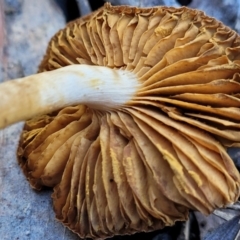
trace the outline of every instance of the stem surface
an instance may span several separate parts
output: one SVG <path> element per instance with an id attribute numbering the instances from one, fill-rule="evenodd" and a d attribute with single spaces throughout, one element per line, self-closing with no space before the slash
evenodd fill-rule
<path id="1" fill-rule="evenodd" d="M 3 128 L 11 124 L 21 121 L 26 120 L 38 115 L 49 113 L 67 106 L 79 104 L 84 104 L 101 110 L 116 109 L 129 101 L 133 97 L 137 90 L 138 86 L 138 81 L 136 76 L 131 72 L 124 70 L 113 69 L 105 67 L 85 65 L 72 65 L 51 71 L 40 73 L 26 77 L 5 82 L 0 85 L 0 128 Z"/>

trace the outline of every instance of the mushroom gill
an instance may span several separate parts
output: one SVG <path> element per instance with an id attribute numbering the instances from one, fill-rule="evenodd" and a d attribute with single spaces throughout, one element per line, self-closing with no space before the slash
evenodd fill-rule
<path id="1" fill-rule="evenodd" d="M 170 7 L 138 8 L 105 4 L 104 8 L 83 19 L 72 22 L 54 36 L 50 42 L 45 56 L 39 68 L 39 72 L 45 72 L 77 64 L 104 66 L 108 68 L 125 70 L 138 76 L 139 85 L 129 101 L 117 108 L 104 108 L 92 107 L 86 103 L 66 107 L 31 119 L 26 122 L 18 150 L 19 162 L 32 187 L 39 190 L 44 186 L 54 187 L 53 202 L 57 218 L 81 237 L 104 238 L 119 234 L 130 234 L 135 232 L 159 229 L 187 219 L 189 209 L 197 210 L 207 215 L 215 209 L 236 201 L 239 196 L 240 176 L 226 150 L 229 146 L 240 146 L 240 38 L 237 33 L 202 12 L 184 7 L 178 9 Z"/>

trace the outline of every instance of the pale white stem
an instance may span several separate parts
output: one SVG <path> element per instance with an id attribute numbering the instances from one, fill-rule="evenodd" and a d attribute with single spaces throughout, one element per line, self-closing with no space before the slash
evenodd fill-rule
<path id="1" fill-rule="evenodd" d="M 130 100 L 136 92 L 139 84 L 136 76 L 131 72 L 124 70 L 120 70 L 104 67 L 84 65 L 72 65 L 52 71 L 45 72 L 14 80 L 5 82 L 0 85 L 0 128 L 3 128 L 11 124 L 34 117 L 34 116 L 51 112 L 70 105 L 83 104 L 99 109 L 111 109 L 120 107 Z"/>

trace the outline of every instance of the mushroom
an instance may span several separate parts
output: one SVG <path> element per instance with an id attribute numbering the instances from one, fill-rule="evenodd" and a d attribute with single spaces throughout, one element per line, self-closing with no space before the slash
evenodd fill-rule
<path id="1" fill-rule="evenodd" d="M 239 197 L 240 175 L 225 149 L 230 146 L 240 146 L 240 102 L 239 98 L 240 86 L 240 38 L 237 33 L 202 12 L 184 7 L 180 8 L 166 7 L 140 8 L 125 6 L 111 6 L 108 2 L 103 8 L 88 16 L 70 23 L 53 37 L 37 74 L 1 84 L 0 88 L 1 96 L 0 107 L 1 113 L 0 128 L 18 121 L 27 120 L 21 138 L 18 151 L 19 162 L 32 187 L 39 190 L 44 186 L 53 187 L 54 191 L 52 197 L 57 219 L 81 237 L 88 237 L 98 239 L 120 234 L 130 234 L 141 231 L 150 231 L 172 225 L 177 221 L 187 220 L 189 208 L 206 214 L 236 201 Z"/>

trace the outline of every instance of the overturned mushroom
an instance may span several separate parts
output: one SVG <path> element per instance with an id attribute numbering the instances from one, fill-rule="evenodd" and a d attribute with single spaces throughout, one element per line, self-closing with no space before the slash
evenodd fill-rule
<path id="1" fill-rule="evenodd" d="M 87 17 L 71 23 L 64 29 L 56 34 L 50 42 L 46 55 L 39 68 L 40 73 L 32 76 L 0 84 L 1 97 L 0 108 L 1 112 L 0 127 L 22 120 L 31 119 L 26 122 L 18 150 L 19 162 L 32 187 L 39 190 L 44 186 L 54 187 L 53 200 L 56 217 L 81 237 L 104 238 L 119 234 L 129 234 L 141 231 L 150 231 L 172 225 L 177 221 L 187 220 L 188 209 L 194 209 L 206 214 L 237 200 L 239 193 L 240 176 L 232 161 L 226 152 L 226 146 L 240 146 L 240 102 L 239 98 L 240 86 L 240 37 L 233 31 L 221 23 L 199 11 L 186 8 L 157 7 L 144 9 L 106 4 L 104 8 Z M 15 95 L 21 93 L 25 93 L 17 99 Z"/>

